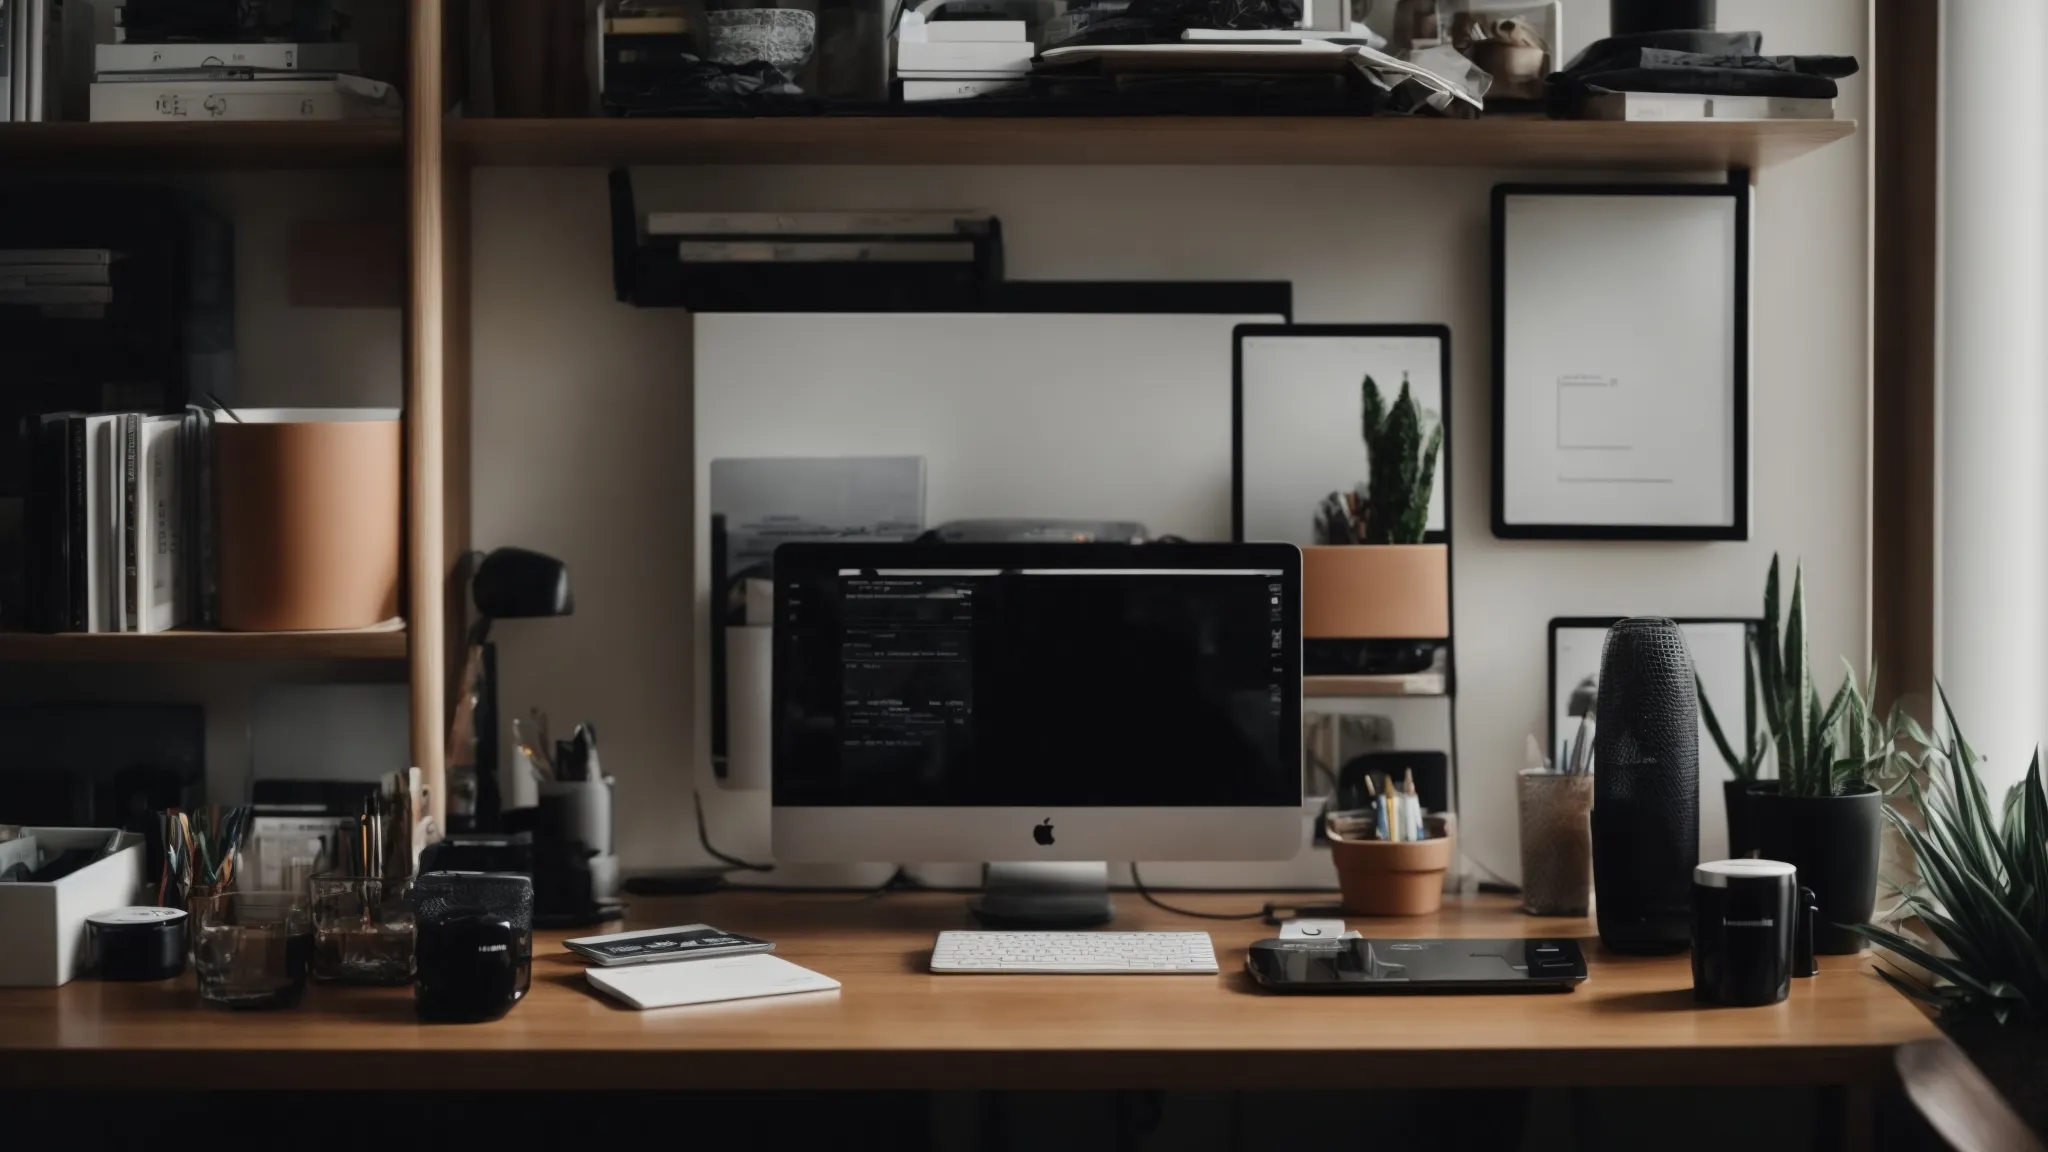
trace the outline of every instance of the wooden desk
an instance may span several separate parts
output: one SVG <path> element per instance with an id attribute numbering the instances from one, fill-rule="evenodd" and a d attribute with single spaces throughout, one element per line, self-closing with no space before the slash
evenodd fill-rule
<path id="1" fill-rule="evenodd" d="M 843 981 L 840 993 L 639 1013 L 592 994 L 557 931 L 540 936 L 531 995 L 503 1021 L 471 1027 L 414 1024 L 409 990 L 315 988 L 295 1011 L 239 1014 L 200 1008 L 190 978 L 145 986 L 78 980 L 59 990 L 0 989 L 0 1088 L 166 1086 L 727 1089 L 807 1088 L 1232 1089 L 1709 1084 L 1877 1085 L 1891 1082 L 1894 1047 L 1937 1034 L 1933 1023 L 1856 958 L 1825 958 L 1819 977 L 1796 981 L 1788 1003 L 1757 1009 L 1699 1009 L 1691 999 L 1688 959 L 1608 957 L 1589 941 L 1590 980 L 1571 994 L 1443 997 L 1279 997 L 1258 992 L 1241 972 L 1246 945 L 1275 931 L 1254 922 L 1198 922 L 1165 913 L 1119 893 L 1120 928 L 1210 930 L 1224 971 L 1221 976 L 931 976 L 925 969 L 934 933 L 965 923 L 960 894 L 806 895 L 731 893 L 695 899 L 636 902 L 632 927 L 704 921 L 778 941 L 780 955 Z M 1525 918 L 1504 898 L 1483 897 L 1426 919 L 1353 923 L 1372 935 L 1592 936 L 1586 920 Z M 1254 894 L 1175 894 L 1169 900 L 1217 912 L 1258 906 Z"/>

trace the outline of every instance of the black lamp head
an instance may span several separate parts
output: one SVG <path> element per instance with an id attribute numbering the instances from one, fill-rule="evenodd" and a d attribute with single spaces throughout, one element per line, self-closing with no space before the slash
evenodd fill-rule
<path id="1" fill-rule="evenodd" d="M 566 564 L 553 557 L 518 547 L 502 547 L 489 552 L 480 563 L 472 580 L 472 593 L 479 615 L 489 619 L 508 619 L 564 616 L 573 614 L 573 603 Z"/>

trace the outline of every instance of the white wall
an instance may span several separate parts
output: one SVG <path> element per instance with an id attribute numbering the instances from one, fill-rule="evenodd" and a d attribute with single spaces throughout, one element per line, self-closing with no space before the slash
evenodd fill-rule
<path id="1" fill-rule="evenodd" d="M 1526 733 L 1544 731 L 1546 622 L 1553 616 L 1653 613 L 1702 616 L 1754 613 L 1772 551 L 1807 563 L 1815 658 L 1865 657 L 1866 483 L 1867 133 L 1759 176 L 1755 213 L 1753 539 L 1742 544 L 1507 543 L 1489 535 L 1488 191 L 1494 182 L 1544 174 L 1454 170 L 1349 168 L 723 168 L 636 172 L 641 205 L 678 209 L 984 206 L 1003 217 L 1013 279 L 1292 279 L 1301 322 L 1444 322 L 1453 330 L 1455 587 L 1462 694 L 1458 716 L 1465 833 L 1475 854 L 1496 871 L 1517 872 L 1513 783 Z M 682 312 L 633 310 L 612 301 L 604 175 L 600 170 L 480 170 L 474 188 L 475 530 L 478 547 L 517 543 L 559 554 L 573 567 L 577 617 L 502 625 L 500 663 L 508 711 L 539 703 L 563 726 L 586 715 L 601 724 L 607 769 L 620 779 L 619 840 L 628 868 L 699 861 L 689 820 L 691 663 L 690 324 Z M 1762 27 L 1768 51 L 1868 53 L 1865 0 L 1723 0 L 1722 27 Z M 727 852 L 766 853 L 765 794 L 710 795 L 713 834 Z M 1568 52 L 1603 31 L 1605 3 L 1570 0 L 1566 16 Z M 1865 115 L 1864 81 L 1846 81 L 1843 115 Z"/>

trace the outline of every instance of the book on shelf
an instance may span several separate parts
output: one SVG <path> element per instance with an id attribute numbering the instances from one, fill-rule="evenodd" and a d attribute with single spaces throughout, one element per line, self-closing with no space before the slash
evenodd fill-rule
<path id="1" fill-rule="evenodd" d="M 897 48 L 897 72 L 904 75 L 921 72 L 951 75 L 957 73 L 999 73 L 1022 74 L 1030 72 L 1036 49 L 1028 42 L 959 42 L 899 41 Z"/>
<path id="2" fill-rule="evenodd" d="M 40 417 L 29 463 L 23 522 L 23 625 L 38 632 L 155 633 L 179 626 L 188 616 L 195 568 L 190 564 L 192 520 L 188 513 L 184 416 L 128 412 L 59 412 Z"/>
<path id="3" fill-rule="evenodd" d="M 0 266 L 34 266 L 68 264 L 107 265 L 115 259 L 115 253 L 107 249 L 73 248 L 55 248 L 51 249 L 0 249 Z"/>
<path id="4" fill-rule="evenodd" d="M 0 263 L 0 289 L 24 289 L 57 286 L 110 286 L 110 274 L 108 265 L 72 264 L 51 264 L 45 265 Z"/>
<path id="5" fill-rule="evenodd" d="M 57 305 L 106 304 L 112 301 L 112 286 L 103 284 L 39 284 L 15 286 L 8 285 L 6 274 L 0 272 L 0 305 Z"/>
<path id="6" fill-rule="evenodd" d="M 1831 120 L 1836 118 L 1835 101 L 1830 98 L 1813 98 L 1634 92 L 1612 92 L 1587 95 L 1578 106 L 1578 119 L 1609 121 L 1679 121 L 1795 119 Z"/>
<path id="7" fill-rule="evenodd" d="M 90 85 L 90 119 L 96 122 L 145 122 L 169 120 L 259 121 L 332 121 L 369 118 L 391 118 L 402 114 L 402 104 L 393 86 L 348 74 L 322 78 L 190 80 L 135 82 L 105 81 Z"/>
<path id="8" fill-rule="evenodd" d="M 966 99 L 1019 92 L 1028 89 L 1028 81 L 1019 78 L 941 79 L 908 78 L 902 81 L 903 99 L 906 103 Z"/>
<path id="9" fill-rule="evenodd" d="M 115 79 L 109 73 L 149 73 L 180 70 L 237 68 L 271 71 L 328 73 L 354 73 L 360 71 L 360 47 L 353 42 L 296 43 L 123 43 L 95 45 L 95 71 L 101 80 Z"/>

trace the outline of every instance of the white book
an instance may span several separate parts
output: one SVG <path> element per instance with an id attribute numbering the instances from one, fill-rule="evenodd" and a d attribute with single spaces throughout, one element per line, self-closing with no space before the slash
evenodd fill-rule
<path id="1" fill-rule="evenodd" d="M 13 265 L 0 263 L 0 288 L 24 288 L 57 285 L 109 285 L 109 268 L 105 265 L 67 264 L 37 265 Z"/>
<path id="2" fill-rule="evenodd" d="M 328 79 L 189 81 L 158 83 L 93 83 L 90 92 L 91 121 L 100 122 L 137 122 L 174 120 L 279 121 L 320 121 L 397 116 L 403 108 L 390 85 L 353 76 L 338 76 Z"/>
<path id="3" fill-rule="evenodd" d="M 1596 94 L 1587 96 L 1579 106 L 1579 119 L 1610 121 L 1675 121 L 1798 119 L 1832 120 L 1837 117 L 1833 98 L 1813 98 L 1626 92 Z"/>
<path id="4" fill-rule="evenodd" d="M 640 1010 L 837 990 L 840 982 L 768 953 L 752 954 L 610 968 L 592 966 L 586 970 L 586 979 L 594 987 Z"/>
<path id="5" fill-rule="evenodd" d="M 798 242 L 761 240 L 757 241 L 685 241 L 678 245 L 679 260 L 698 263 L 857 262 L 893 263 L 972 262 L 975 248 L 971 240 L 891 242 Z"/>
<path id="6" fill-rule="evenodd" d="M 982 70 L 946 69 L 934 71 L 899 71 L 897 79 L 907 82 L 952 81 L 997 81 L 1014 84 L 1027 83 L 1028 73 L 1004 70 Z"/>
<path id="7" fill-rule="evenodd" d="M 925 40 L 934 43 L 974 43 L 997 42 L 1015 43 L 1027 41 L 1025 21 L 1020 20 L 956 20 L 925 23 Z"/>
<path id="8" fill-rule="evenodd" d="M 137 482 L 138 538 L 137 577 L 142 600 L 136 631 L 157 634 L 184 623 L 185 594 L 183 565 L 182 438 L 180 416 L 145 417 L 141 425 Z"/>
<path id="9" fill-rule="evenodd" d="M 897 45 L 897 67 L 900 72 L 950 72 L 954 71 L 1027 73 L 1030 69 L 1036 51 L 1030 43 L 1004 43 L 972 42 L 960 43 L 903 41 Z"/>
<path id="10" fill-rule="evenodd" d="M 649 213 L 646 231 L 651 235 L 708 236 L 722 235 L 743 236 L 798 235 L 831 236 L 951 235 L 959 233 L 959 222 L 986 219 L 985 213 L 942 210 L 920 211 L 877 210 L 848 212 L 740 213 L 668 212 Z"/>
<path id="11" fill-rule="evenodd" d="M 1375 41 L 1383 39 L 1360 26 L 1354 31 L 1339 32 L 1298 29 L 1252 29 L 1242 30 L 1207 28 L 1189 28 L 1182 32 L 1180 40 L 1243 43 L 1284 42 L 1291 43 L 1306 40 L 1317 40 L 1340 44 L 1357 44 L 1374 45 Z"/>
<path id="12" fill-rule="evenodd" d="M 46 285 L 15 287 L 0 286 L 0 304 L 68 305 L 87 304 L 105 304 L 112 302 L 112 287 L 107 285 Z"/>
<path id="13" fill-rule="evenodd" d="M 1020 79 L 985 79 L 906 79 L 903 83 L 903 98 L 906 103 L 963 99 L 1022 91 L 1028 87 L 1028 82 Z"/>
<path id="14" fill-rule="evenodd" d="M 95 68 L 104 80 L 107 73 L 150 72 L 183 69 L 228 68 L 337 73 L 352 73 L 360 70 L 360 47 L 353 42 L 315 43 L 154 44 L 142 43 L 99 44 L 95 46 Z"/>

